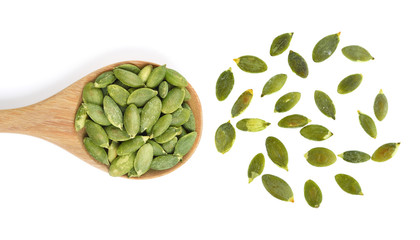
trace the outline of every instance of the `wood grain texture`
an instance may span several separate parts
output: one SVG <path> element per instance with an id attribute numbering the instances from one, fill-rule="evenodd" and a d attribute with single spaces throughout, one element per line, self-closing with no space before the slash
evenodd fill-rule
<path id="1" fill-rule="evenodd" d="M 125 61 L 112 64 L 99 69 L 89 74 L 53 96 L 36 104 L 20 108 L 7 110 L 0 110 L 0 132 L 25 134 L 41 138 L 53 143 L 68 151 L 89 164 L 107 173 L 108 167 L 98 162 L 91 157 L 85 149 L 83 142 L 86 133 L 84 129 L 78 132 L 75 131 L 74 124 L 75 113 L 82 101 L 82 92 L 83 88 L 87 82 L 93 81 L 103 72 L 108 71 L 121 64 L 128 63 L 141 67 L 151 64 L 155 66 L 160 65 L 148 62 L 134 60 L 132 61 Z M 201 137 L 202 129 L 202 110 L 199 98 L 192 86 L 188 84 L 187 88 L 191 95 L 191 99 L 188 102 L 194 114 L 196 122 L 196 130 L 198 134 L 194 145 L 188 154 L 184 156 L 183 160 L 171 169 L 160 171 L 151 170 L 139 178 L 129 178 L 132 179 L 149 179 L 165 175 L 179 168 L 188 161 L 197 147 Z"/>

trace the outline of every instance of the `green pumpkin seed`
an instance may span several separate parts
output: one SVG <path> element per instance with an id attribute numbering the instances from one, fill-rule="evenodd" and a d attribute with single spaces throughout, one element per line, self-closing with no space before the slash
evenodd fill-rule
<path id="1" fill-rule="evenodd" d="M 137 173 L 134 168 L 134 167 L 127 173 L 127 177 L 130 178 L 137 178 L 141 176 L 138 174 Z"/>
<path id="2" fill-rule="evenodd" d="M 264 174 L 262 177 L 262 181 L 265 188 L 272 196 L 283 201 L 294 202 L 293 192 L 289 185 L 282 179 L 276 176 L 269 174 Z"/>
<path id="3" fill-rule="evenodd" d="M 183 126 L 186 130 L 191 131 L 189 132 L 195 131 L 196 127 L 195 121 L 195 117 L 193 112 L 189 105 L 187 103 L 183 103 L 182 106 L 185 110 L 186 109 L 190 110 L 190 116 L 187 122 L 183 124 Z"/>
<path id="4" fill-rule="evenodd" d="M 191 111 L 187 109 L 181 107 L 173 113 L 172 114 L 172 121 L 170 125 L 173 126 L 177 126 L 177 127 L 181 126 L 186 123 L 189 119 L 190 117 Z"/>
<path id="5" fill-rule="evenodd" d="M 353 91 L 361 84 L 363 76 L 361 75 L 363 74 L 352 74 L 343 79 L 339 84 L 337 88 L 337 92 L 340 94 L 345 94 L 349 93 Z"/>
<path id="6" fill-rule="evenodd" d="M 140 176 L 147 172 L 150 168 L 151 163 L 153 159 L 153 148 L 151 144 L 147 143 L 146 143 L 138 151 L 134 160 L 134 168 L 139 177 Z"/>
<path id="7" fill-rule="evenodd" d="M 358 182 L 352 177 L 348 175 L 344 174 L 337 174 L 336 176 L 335 174 L 335 179 L 340 188 L 344 191 L 350 194 L 357 195 L 363 195 L 361 188 Z"/>
<path id="8" fill-rule="evenodd" d="M 149 129 L 152 129 L 153 126 L 159 118 L 161 113 L 162 103 L 159 97 L 155 96 L 150 100 L 148 101 L 142 110 L 140 120 L 141 126 L 140 128 L 140 132 L 143 132 Z"/>
<path id="9" fill-rule="evenodd" d="M 306 117 L 302 115 L 297 114 L 293 114 L 285 117 L 278 122 L 278 126 L 280 127 L 287 128 L 297 128 L 302 127 L 308 124 L 308 123 L 312 121 Z"/>
<path id="10" fill-rule="evenodd" d="M 269 138 L 268 136 L 265 143 L 266 147 L 267 153 L 270 159 L 278 166 L 288 171 L 288 153 L 285 147 L 282 142 L 278 139 L 274 137 L 270 136 Z"/>
<path id="11" fill-rule="evenodd" d="M 314 97 L 316 105 L 321 112 L 326 116 L 332 118 L 334 121 L 336 112 L 334 104 L 330 97 L 325 93 L 319 90 L 316 90 L 314 94 Z"/>
<path id="12" fill-rule="evenodd" d="M 191 95 L 187 88 L 184 88 L 185 94 L 184 98 L 184 102 L 188 102 L 191 98 Z"/>
<path id="13" fill-rule="evenodd" d="M 261 153 L 259 153 L 252 159 L 248 168 L 248 183 L 250 183 L 257 177 L 262 174 L 265 164 L 265 159 L 263 154 Z"/>
<path id="14" fill-rule="evenodd" d="M 173 117 L 170 113 L 159 118 L 157 122 L 154 125 L 152 129 L 151 139 L 159 136 L 162 134 L 170 127 Z"/>
<path id="15" fill-rule="evenodd" d="M 108 148 L 109 146 L 109 140 L 107 135 L 104 129 L 98 124 L 97 124 L 90 120 L 86 120 L 85 127 L 87 134 L 94 143 L 99 146 L 104 148 Z"/>
<path id="16" fill-rule="evenodd" d="M 331 132 L 326 128 L 320 125 L 313 124 L 311 125 L 305 126 L 305 127 L 301 129 L 300 134 L 304 137 L 310 140 L 318 141 L 322 141 L 327 139 L 331 137 L 334 134 Z"/>
<path id="17" fill-rule="evenodd" d="M 120 155 L 126 155 L 136 151 L 142 146 L 144 145 L 149 138 L 148 136 L 137 136 L 127 141 L 122 142 L 119 146 L 117 150 L 117 154 Z"/>
<path id="18" fill-rule="evenodd" d="M 136 154 L 135 152 L 132 153 L 127 155 L 123 155 L 118 157 L 114 160 L 112 162 L 109 168 L 109 175 L 114 177 L 118 177 L 126 174 L 132 169 L 134 165 L 134 161 Z"/>
<path id="19" fill-rule="evenodd" d="M 322 201 L 322 193 L 318 185 L 312 180 L 307 180 L 305 183 L 304 188 L 304 192 L 305 200 L 307 201 L 308 205 L 314 208 L 318 208 L 320 205 Z"/>
<path id="20" fill-rule="evenodd" d="M 181 130 L 182 130 L 181 134 L 179 135 L 179 139 L 180 138 L 186 135 L 187 133 L 188 135 L 188 133 L 185 128 L 181 126 Z"/>
<path id="21" fill-rule="evenodd" d="M 148 88 L 139 88 L 131 93 L 127 99 L 127 104 L 134 104 L 138 107 L 143 107 L 151 98 L 155 97 L 158 93 L 158 91 Z"/>
<path id="22" fill-rule="evenodd" d="M 278 99 L 277 103 L 276 101 L 274 112 L 286 112 L 293 108 L 299 101 L 301 96 L 301 93 L 297 92 L 289 92 Z"/>
<path id="23" fill-rule="evenodd" d="M 87 120 L 87 111 L 85 107 L 85 105 L 81 105 L 78 109 L 75 116 L 75 129 L 76 131 L 80 131 L 83 127 L 84 129 L 86 118 Z"/>
<path id="24" fill-rule="evenodd" d="M 375 124 L 372 118 L 367 115 L 362 113 L 359 110 L 358 112 L 359 116 L 359 120 L 360 124 L 366 133 L 373 138 L 376 139 L 377 133 L 376 125 Z"/>
<path id="25" fill-rule="evenodd" d="M 305 78 L 307 78 L 309 71 L 308 66 L 304 58 L 296 52 L 290 51 L 288 57 L 288 63 L 291 69 L 294 73 L 300 77 Z"/>
<path id="26" fill-rule="evenodd" d="M 168 92 L 167 96 L 163 99 L 162 104 L 162 113 L 167 114 L 172 113 L 178 109 L 179 108 L 180 108 L 184 100 L 185 95 L 185 91 L 183 89 L 176 87 L 175 87 Z"/>
<path id="27" fill-rule="evenodd" d="M 162 144 L 162 147 L 166 153 L 172 154 L 174 152 L 175 146 L 178 141 L 178 139 L 179 138 L 175 137 L 173 138 L 169 141 L 165 143 Z"/>
<path id="28" fill-rule="evenodd" d="M 105 96 L 103 102 L 103 104 L 104 112 L 107 118 L 112 125 L 121 129 L 123 128 L 123 115 L 121 110 L 117 104 L 111 97 L 107 96 Z"/>
<path id="29" fill-rule="evenodd" d="M 154 88 L 158 86 L 163 80 L 165 77 L 166 72 L 167 70 L 166 65 L 162 65 L 153 69 L 148 78 L 146 84 L 146 86 L 150 88 Z"/>
<path id="30" fill-rule="evenodd" d="M 176 87 L 183 88 L 188 86 L 188 83 L 186 79 L 178 72 L 172 69 L 170 69 L 168 68 L 166 72 L 165 78 L 167 82 Z"/>
<path id="31" fill-rule="evenodd" d="M 99 105 L 102 105 L 103 99 L 103 94 L 102 90 L 99 89 L 94 87 L 94 83 L 92 82 L 88 82 L 83 89 L 82 94 L 82 98 L 84 103 Z"/>
<path id="32" fill-rule="evenodd" d="M 219 152 L 223 154 L 229 151 L 232 147 L 234 143 L 236 137 L 236 133 L 235 130 L 229 120 L 228 122 L 223 124 L 219 126 L 215 134 L 215 144 L 218 151 Z"/>
<path id="33" fill-rule="evenodd" d="M 309 163 L 314 166 L 319 167 L 324 167 L 329 166 L 336 162 L 336 155 L 330 150 L 326 148 L 320 147 L 316 147 L 318 148 L 313 148 L 307 152 L 304 156 L 308 162 Z"/>
<path id="34" fill-rule="evenodd" d="M 119 86 L 125 89 L 126 90 L 130 89 L 131 87 L 126 85 L 119 80 L 118 79 L 112 84 L 115 85 Z"/>
<path id="35" fill-rule="evenodd" d="M 167 95 L 169 91 L 169 86 L 167 82 L 166 81 L 162 81 L 159 85 L 158 90 L 159 95 L 161 98 L 165 98 Z"/>
<path id="36" fill-rule="evenodd" d="M 248 107 L 251 102 L 253 95 L 253 91 L 252 89 L 248 89 L 240 95 L 234 104 L 231 110 L 231 112 L 232 118 L 233 118 L 239 115 Z"/>
<path id="37" fill-rule="evenodd" d="M 268 127 L 271 123 L 265 121 L 261 119 L 255 118 L 245 118 L 247 119 L 243 119 L 237 122 L 236 126 L 239 130 L 251 132 L 256 132 L 264 130 L 267 126 Z"/>
<path id="38" fill-rule="evenodd" d="M 347 151 L 341 154 L 338 154 L 338 156 L 342 158 L 346 161 L 352 163 L 359 163 L 368 161 L 371 158 L 370 155 L 360 151 L 356 151 L 355 150 L 351 151 Z"/>
<path id="39" fill-rule="evenodd" d="M 120 86 L 115 84 L 114 84 L 107 86 L 107 90 L 109 94 L 109 95 L 118 105 L 123 107 L 127 105 L 127 100 L 130 94 L 127 90 Z"/>
<path id="40" fill-rule="evenodd" d="M 153 159 L 151 164 L 150 168 L 154 170 L 164 170 L 169 169 L 175 166 L 180 160 L 179 158 L 173 155 L 169 154 L 167 155 L 165 155 L 159 156 Z"/>
<path id="41" fill-rule="evenodd" d="M 342 51 L 343 55 L 349 59 L 349 60 L 359 62 L 365 62 L 370 60 L 374 60 L 374 59 L 368 51 L 362 47 L 355 45 L 350 45 L 352 46 L 347 46 L 342 49 Z"/>
<path id="42" fill-rule="evenodd" d="M 96 145 L 91 138 L 87 137 L 86 136 L 83 140 L 84 145 L 88 153 L 96 160 L 108 166 L 109 165 L 107 153 L 106 153 L 105 149 Z"/>
<path id="43" fill-rule="evenodd" d="M 195 141 L 197 137 L 197 132 L 191 132 L 182 137 L 180 137 L 175 146 L 174 153 L 174 155 L 181 158 L 182 157 L 188 153 L 194 145 Z"/>
<path id="44" fill-rule="evenodd" d="M 105 127 L 105 130 L 109 139 L 114 141 L 118 141 L 120 142 L 122 141 L 126 141 L 130 139 L 130 137 L 127 132 L 118 128 L 114 126 L 109 126 Z"/>
<path id="45" fill-rule="evenodd" d="M 259 58 L 254 56 L 249 55 L 245 55 L 235 59 L 233 59 L 239 68 L 244 71 L 250 73 L 259 73 L 264 72 L 267 70 L 267 66 L 265 62 Z"/>
<path id="46" fill-rule="evenodd" d="M 152 65 L 148 65 L 144 67 L 143 67 L 138 74 L 138 75 L 144 85 L 146 83 L 153 69 L 153 66 Z"/>
<path id="47" fill-rule="evenodd" d="M 118 156 L 117 151 L 117 150 L 119 146 L 119 142 L 115 141 L 112 141 L 108 149 L 108 161 L 111 162 Z"/>
<path id="48" fill-rule="evenodd" d="M 154 137 L 154 141 L 155 141 L 160 144 L 166 143 L 167 142 L 173 139 L 173 138 L 181 133 L 181 128 L 173 127 L 169 127 L 166 131 L 157 137 Z"/>
<path id="49" fill-rule="evenodd" d="M 113 70 L 113 72 L 117 79 L 119 79 L 121 82 L 130 87 L 137 87 L 144 86 L 143 82 L 142 81 L 138 75 L 130 71 L 125 70 L 116 68 L 116 69 Z"/>
<path id="50" fill-rule="evenodd" d="M 388 110 L 388 102 L 386 97 L 381 89 L 377 96 L 376 97 L 374 103 L 374 111 L 376 118 L 380 121 L 381 121 L 386 117 Z"/>
<path id="51" fill-rule="evenodd" d="M 320 40 L 315 46 L 312 53 L 312 58 L 314 62 L 322 62 L 329 58 L 335 51 L 338 45 L 340 40 L 339 35 L 340 37 L 340 32 L 338 33 L 329 35 Z"/>
<path id="52" fill-rule="evenodd" d="M 134 104 L 130 104 L 127 108 L 124 114 L 124 125 L 125 129 L 130 136 L 131 138 L 135 137 L 138 133 L 140 129 L 140 117 L 138 112 L 138 108 Z"/>
<path id="53" fill-rule="evenodd" d="M 117 69 L 123 69 L 131 72 L 135 74 L 139 74 L 141 69 L 136 66 L 132 64 L 123 64 L 121 65 L 120 65 L 114 68 Z"/>
<path id="54" fill-rule="evenodd" d="M 262 91 L 261 97 L 274 93 L 280 90 L 284 85 L 287 79 L 287 75 L 285 74 L 277 74 L 269 79 L 265 84 Z"/>
<path id="55" fill-rule="evenodd" d="M 95 80 L 94 85 L 95 88 L 105 88 L 109 85 L 113 83 L 116 79 L 116 78 L 112 71 L 106 71 L 98 76 Z"/>
<path id="56" fill-rule="evenodd" d="M 270 54 L 271 56 L 275 56 L 279 55 L 285 51 L 289 46 L 293 36 L 293 32 L 291 33 L 285 33 L 278 36 L 274 39 L 271 45 L 270 50 Z"/>
<path id="57" fill-rule="evenodd" d="M 111 124 L 106 116 L 102 107 L 98 105 L 89 103 L 84 103 L 83 105 L 86 110 L 89 117 L 95 122 L 103 126 L 107 126 L 111 125 Z"/>
<path id="58" fill-rule="evenodd" d="M 378 162 L 382 162 L 386 161 L 390 159 L 394 156 L 398 149 L 400 145 L 400 143 L 388 143 L 381 146 L 374 152 L 372 156 L 372 160 Z"/>
<path id="59" fill-rule="evenodd" d="M 220 74 L 218 79 L 216 83 L 216 96 L 219 101 L 223 101 L 224 100 L 228 97 L 232 90 L 234 85 L 234 76 L 232 71 L 230 67 L 229 69 L 225 71 Z"/>
<path id="60" fill-rule="evenodd" d="M 166 155 L 167 154 L 164 150 L 161 145 L 152 140 L 151 141 L 150 139 L 146 142 L 151 144 L 153 148 L 153 155 L 156 156 Z"/>

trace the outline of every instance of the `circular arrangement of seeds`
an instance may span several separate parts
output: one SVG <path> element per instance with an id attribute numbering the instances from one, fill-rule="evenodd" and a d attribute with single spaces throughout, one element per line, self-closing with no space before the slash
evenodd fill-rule
<path id="1" fill-rule="evenodd" d="M 393 157 L 401 143 L 387 143 L 379 147 L 372 155 L 356 150 L 350 150 L 337 155 L 328 148 L 319 147 L 313 148 L 306 152 L 304 156 L 309 164 L 316 167 L 326 167 L 336 163 L 337 156 L 350 163 L 362 163 L 371 159 L 377 162 L 386 161 Z M 277 125 L 282 128 L 301 128 L 300 133 L 304 138 L 314 141 L 323 141 L 333 136 L 332 132 L 324 126 L 315 124 L 307 125 L 312 121 L 304 115 L 294 114 L 282 118 Z M 293 191 L 286 181 L 276 176 L 269 174 L 264 174 L 261 179 L 264 187 L 274 197 L 284 201 L 294 202 Z M 329 35 L 319 40 L 313 49 L 312 59 L 316 64 L 327 60 L 336 50 L 340 41 L 340 33 Z M 284 144 L 277 138 L 273 136 L 268 136 L 265 143 L 267 154 L 274 164 L 288 171 L 288 152 Z M 215 139 L 215 144 L 218 151 L 223 154 L 231 149 L 235 141 L 236 136 L 235 129 L 229 121 L 224 123 L 216 130 Z M 249 73 L 261 73 L 267 71 L 267 64 L 260 58 L 250 55 L 246 55 L 233 60 L 242 71 Z M 219 75 L 216 85 L 216 96 L 219 101 L 223 101 L 228 97 L 234 86 L 234 74 L 230 68 Z M 317 89 L 314 93 L 314 100 L 317 107 L 324 115 L 334 120 L 336 119 L 336 110 L 333 100 L 324 92 Z M 302 78 L 307 78 L 309 74 L 308 63 L 299 53 L 289 50 L 288 64 L 293 73 Z M 322 201 L 322 194 L 321 189 L 314 181 L 309 179 L 304 186 L 304 197 L 309 206 L 317 209 Z M 335 174 L 335 181 L 342 190 L 350 194 L 363 195 L 362 190 L 357 180 L 346 174 Z M 301 97 L 301 92 L 289 92 L 280 97 L 274 106 L 274 112 L 283 113 L 292 109 L 299 101 Z M 342 53 L 347 59 L 357 62 L 366 62 L 374 59 L 367 50 L 360 46 L 353 45 L 342 48 Z M 236 128 L 242 131 L 255 132 L 262 131 L 271 124 L 260 118 L 246 118 L 237 122 Z M 349 94 L 359 87 L 363 78 L 362 74 L 353 74 L 346 77 L 339 83 L 336 91 L 340 94 Z M 287 50 L 293 37 L 293 33 L 285 33 L 274 38 L 270 50 L 270 55 L 274 57 L 279 55 Z M 283 87 L 287 79 L 287 74 L 277 74 L 268 80 L 263 87 L 261 97 L 277 92 Z M 236 117 L 246 110 L 253 98 L 253 89 L 248 89 L 239 96 L 231 110 L 232 118 Z M 249 183 L 262 174 L 265 166 L 265 156 L 259 152 L 251 161 L 248 168 L 248 175 Z M 388 111 L 388 100 L 381 89 L 373 103 L 373 108 L 377 121 L 383 121 Z M 360 125 L 369 136 L 375 139 L 377 135 L 377 130 L 374 119 L 358 110 Z"/>

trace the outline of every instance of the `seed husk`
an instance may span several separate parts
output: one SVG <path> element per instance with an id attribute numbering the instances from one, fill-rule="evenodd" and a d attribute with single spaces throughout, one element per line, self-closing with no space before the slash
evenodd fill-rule
<path id="1" fill-rule="evenodd" d="M 138 75 L 144 85 L 147 81 L 147 80 L 149 77 L 153 69 L 153 66 L 152 65 L 148 65 L 144 67 L 143 67 L 138 74 Z"/>
<path id="2" fill-rule="evenodd" d="M 195 131 L 196 127 L 195 121 L 195 117 L 193 112 L 189 105 L 187 105 L 189 104 L 184 102 L 182 105 L 183 108 L 190 110 L 190 116 L 187 122 L 183 124 L 183 126 L 186 130 L 191 131 L 189 132 Z"/>
<path id="3" fill-rule="evenodd" d="M 330 57 L 335 51 L 338 45 L 340 40 L 339 35 L 340 37 L 340 32 L 338 33 L 329 35 L 321 39 L 315 46 L 312 53 L 312 57 L 313 61 L 318 63 L 324 61 Z"/>
<path id="4" fill-rule="evenodd" d="M 78 131 L 79 131 L 84 128 L 86 119 L 87 119 L 87 111 L 85 107 L 85 105 L 80 105 L 76 113 L 75 118 L 75 130 Z"/>
<path id="5" fill-rule="evenodd" d="M 262 174 L 265 164 L 265 159 L 263 154 L 261 153 L 256 154 L 254 157 L 251 161 L 248 168 L 248 183 L 250 183 L 257 177 Z"/>
<path id="6" fill-rule="evenodd" d="M 144 108 L 142 110 L 140 117 L 140 124 L 141 122 L 140 132 L 143 132 L 149 129 L 151 129 L 156 122 L 159 118 L 161 113 L 162 105 L 162 103 L 159 97 L 155 96 L 145 104 Z"/>
<path id="7" fill-rule="evenodd" d="M 254 56 L 249 55 L 245 55 L 235 59 L 233 59 L 234 61 L 240 69 L 246 72 L 251 73 L 259 73 L 264 72 L 267 70 L 267 66 L 265 62 L 259 58 Z"/>
<path id="8" fill-rule="evenodd" d="M 223 101 L 224 100 L 228 97 L 232 90 L 234 85 L 234 76 L 230 67 L 229 69 L 221 73 L 216 83 L 216 96 L 219 101 Z"/>
<path id="9" fill-rule="evenodd" d="M 377 131 L 376 126 L 372 118 L 369 116 L 358 111 L 359 116 L 359 120 L 360 124 L 366 133 L 370 136 L 375 139 L 377 135 Z"/>
<path id="10" fill-rule="evenodd" d="M 119 146 L 117 150 L 117 155 L 126 155 L 136 151 L 142 146 L 144 145 L 149 138 L 148 136 L 137 136 L 127 141 L 122 142 Z"/>
<path id="11" fill-rule="evenodd" d="M 146 82 L 146 86 L 150 88 L 154 88 L 158 86 L 163 80 L 165 77 L 166 72 L 167 70 L 166 65 L 162 65 L 153 69 L 148 77 L 147 81 Z"/>
<path id="12" fill-rule="evenodd" d="M 338 156 L 342 158 L 346 161 L 352 163 L 359 163 L 368 161 L 371 158 L 369 154 L 359 151 L 353 150 L 351 151 L 347 151 L 341 154 L 338 154 Z"/>
<path id="13" fill-rule="evenodd" d="M 118 156 L 117 151 L 117 150 L 119 146 L 119 142 L 115 141 L 112 141 L 108 149 L 108 161 L 111 162 Z"/>
<path id="14" fill-rule="evenodd" d="M 326 148 L 320 147 L 316 147 L 318 148 L 313 148 L 307 152 L 304 156 L 308 162 L 309 163 L 314 166 L 319 167 L 324 167 L 329 166 L 336 162 L 336 155 L 330 150 Z"/>
<path id="15" fill-rule="evenodd" d="M 120 80 L 121 82 L 130 87 L 139 87 L 144 85 L 142 81 L 137 74 L 127 70 L 119 68 L 115 68 L 113 71 L 114 74 L 116 78 Z"/>
<path id="16" fill-rule="evenodd" d="M 169 169 L 175 166 L 180 160 L 180 158 L 170 154 L 166 155 L 164 155 L 153 158 L 150 168 L 154 170 L 164 170 Z"/>
<path id="17" fill-rule="evenodd" d="M 337 92 L 340 94 L 345 94 L 349 93 L 353 91 L 361 84 L 363 76 L 361 75 L 363 74 L 352 74 L 343 79 L 339 84 L 337 88 Z"/>
<path id="18" fill-rule="evenodd" d="M 360 46 L 354 45 L 350 45 L 352 46 L 347 46 L 342 49 L 342 52 L 345 57 L 352 61 L 359 62 L 365 62 L 370 60 L 374 60 L 374 56 L 373 58 L 370 53 L 364 48 Z"/>
<path id="19" fill-rule="evenodd" d="M 218 151 L 219 152 L 223 154 L 229 151 L 232 147 L 234 143 L 236 137 L 236 133 L 235 130 L 229 120 L 228 122 L 223 124 L 219 126 L 215 134 L 215 144 Z"/>
<path id="20" fill-rule="evenodd" d="M 154 141 L 160 144 L 162 144 L 167 142 L 171 140 L 176 136 L 180 134 L 182 130 L 180 129 L 182 128 L 174 127 L 169 127 L 166 131 L 157 137 L 154 137 Z"/>
<path id="21" fill-rule="evenodd" d="M 325 93 L 319 90 L 316 90 L 314 94 L 314 97 L 316 105 L 321 112 L 326 116 L 332 118 L 334 121 L 336 112 L 334 104 L 330 97 Z"/>
<path id="22" fill-rule="evenodd" d="M 261 97 L 274 93 L 280 90 L 284 85 L 287 79 L 287 75 L 285 74 L 277 74 L 269 79 L 265 84 L 262 91 Z"/>
<path id="23" fill-rule="evenodd" d="M 158 90 L 159 95 L 161 98 L 165 98 L 167 95 L 169 91 L 169 86 L 167 82 L 166 81 L 162 81 L 159 85 Z"/>
<path id="24" fill-rule="evenodd" d="M 138 151 L 134 160 L 134 168 L 138 176 L 140 176 L 147 172 L 150 168 L 151 163 L 153 159 L 153 148 L 151 144 L 150 143 L 146 143 Z"/>
<path id="25" fill-rule="evenodd" d="M 83 89 L 82 94 L 82 98 L 84 103 L 86 103 L 98 105 L 102 105 L 103 99 L 103 93 L 101 89 L 97 88 L 94 87 L 94 83 L 92 82 L 88 82 Z"/>
<path id="26" fill-rule="evenodd" d="M 173 154 L 175 147 L 176 143 L 178 142 L 178 138 L 176 137 L 173 138 L 169 141 L 165 143 L 162 144 L 162 147 L 166 153 L 171 154 Z"/>
<path id="27" fill-rule="evenodd" d="M 175 112 L 178 108 L 180 108 L 184 100 L 185 95 L 185 91 L 183 89 L 176 87 L 169 91 L 167 95 L 162 101 L 162 113 L 167 114 Z"/>
<path id="28" fill-rule="evenodd" d="M 83 104 L 86 109 L 88 116 L 95 122 L 103 126 L 107 126 L 111 125 L 111 124 L 107 118 L 102 107 L 98 105 L 89 103 L 85 103 Z"/>
<path id="29" fill-rule="evenodd" d="M 184 136 L 180 137 L 175 146 L 174 151 L 174 155 L 178 157 L 182 157 L 188 153 L 190 151 L 194 144 L 197 136 L 197 132 L 193 132 L 189 133 Z"/>
<path id="30" fill-rule="evenodd" d="M 335 174 L 335 179 L 340 188 L 344 191 L 350 194 L 357 195 L 363 195 L 361 188 L 358 182 L 352 177 L 348 175 L 344 174 L 337 174 L 336 176 Z"/>
<path id="31" fill-rule="evenodd" d="M 109 146 L 109 140 L 107 135 L 104 129 L 98 124 L 90 120 L 86 120 L 85 127 L 87 134 L 94 143 L 99 146 L 104 148 L 108 148 Z"/>
<path id="32" fill-rule="evenodd" d="M 109 121 L 112 125 L 121 129 L 123 128 L 123 116 L 122 112 L 120 108 L 117 104 L 112 98 L 107 95 L 107 96 L 104 97 L 103 104 L 104 111 L 105 115 Z"/>
<path id="33" fill-rule="evenodd" d="M 318 208 L 320 205 L 322 201 L 322 193 L 318 185 L 312 180 L 307 180 L 305 183 L 304 188 L 304 192 L 305 200 L 307 201 L 308 205 L 314 208 Z"/>
<path id="34" fill-rule="evenodd" d="M 262 177 L 262 181 L 265 188 L 272 196 L 283 201 L 294 202 L 293 192 L 289 185 L 282 179 L 276 176 L 269 174 L 264 174 Z"/>
<path id="35" fill-rule="evenodd" d="M 172 113 L 172 121 L 170 125 L 179 127 L 186 123 L 189 120 L 191 112 L 187 109 L 180 107 L 182 108 L 177 108 L 179 109 Z"/>
<path id="36" fill-rule="evenodd" d="M 143 107 L 151 98 L 155 97 L 158 93 L 158 91 L 148 88 L 139 88 L 131 93 L 127 99 L 127 104 L 134 104 L 138 107 Z"/>
<path id="37" fill-rule="evenodd" d="M 166 74 L 165 78 L 167 82 L 176 87 L 183 88 L 188 86 L 188 83 L 186 79 L 178 72 L 172 69 L 167 68 Z"/>
<path id="38" fill-rule="evenodd" d="M 378 162 L 382 162 L 386 161 L 390 159 L 394 156 L 398 149 L 400 145 L 400 143 L 388 143 L 381 146 L 374 152 L 372 156 L 372 160 Z"/>
<path id="39" fill-rule="evenodd" d="M 243 119 L 237 122 L 236 126 L 239 130 L 251 132 L 258 132 L 263 130 L 271 124 L 271 123 L 265 121 L 261 119 L 255 118 L 245 118 L 247 119 Z"/>
<path id="40" fill-rule="evenodd" d="M 139 74 L 140 70 L 141 69 L 136 66 L 132 64 L 126 63 L 128 64 L 123 64 L 116 67 L 114 68 L 119 69 L 123 69 L 131 72 L 135 74 Z"/>
<path id="41" fill-rule="evenodd" d="M 312 121 L 306 117 L 302 115 L 297 114 L 293 114 L 285 117 L 278 122 L 278 126 L 280 127 L 287 128 L 297 128 L 302 127 L 308 124 L 308 123 Z"/>
<path id="42" fill-rule="evenodd" d="M 95 80 L 94 85 L 95 88 L 105 88 L 109 85 L 113 83 L 116 79 L 116 78 L 112 71 L 106 71 L 98 76 Z"/>
<path id="43" fill-rule="evenodd" d="M 135 137 L 138 133 L 140 129 L 140 116 L 138 110 L 138 109 L 135 104 L 130 104 L 126 109 L 124 113 L 124 126 L 126 131 L 129 135 L 131 138 Z"/>
<path id="44" fill-rule="evenodd" d="M 314 124 L 310 125 L 308 125 L 304 127 L 300 130 L 300 134 L 304 137 L 310 140 L 317 141 L 321 141 L 325 140 L 329 138 L 333 135 L 333 133 L 323 126 Z"/>
<path id="45" fill-rule="evenodd" d="M 288 153 L 285 147 L 282 142 L 278 139 L 274 137 L 270 136 L 269 138 L 268 136 L 265 143 L 266 147 L 267 153 L 270 159 L 278 166 L 288 171 Z"/>
<path id="46" fill-rule="evenodd" d="M 289 92 L 278 99 L 277 103 L 276 101 L 274 112 L 286 112 L 293 108 L 299 101 L 301 96 L 301 93 L 297 92 Z"/>
<path id="47" fill-rule="evenodd" d="M 239 115 L 244 111 L 245 111 L 251 102 L 253 95 L 253 91 L 252 89 L 248 89 L 239 96 L 237 100 L 232 107 L 231 112 L 232 118 L 233 118 Z"/>
<path id="48" fill-rule="evenodd" d="M 271 45 L 270 50 L 270 54 L 271 56 L 275 56 L 279 55 L 285 51 L 289 46 L 293 36 L 293 32 L 289 33 L 285 33 L 278 36 L 274 39 Z"/>
<path id="49" fill-rule="evenodd" d="M 308 66 L 305 60 L 302 56 L 295 52 L 290 50 L 288 57 L 288 63 L 291 69 L 294 73 L 300 77 L 305 78 L 307 78 L 309 71 Z"/>
<path id="50" fill-rule="evenodd" d="M 109 95 L 119 106 L 124 107 L 127 105 L 127 100 L 130 94 L 127 90 L 120 86 L 115 84 L 114 84 L 107 86 L 107 90 Z"/>
<path id="51" fill-rule="evenodd" d="M 388 102 L 386 97 L 381 89 L 377 96 L 376 97 L 374 103 L 374 111 L 376 118 L 380 121 L 381 121 L 386 117 L 388 110 Z"/>
<path id="52" fill-rule="evenodd" d="M 109 175 L 114 177 L 118 177 L 126 174 L 132 169 L 134 165 L 134 161 L 136 154 L 135 152 L 130 153 L 132 154 L 124 155 L 120 156 L 113 160 L 109 168 Z"/>
<path id="53" fill-rule="evenodd" d="M 109 139 L 111 140 L 120 142 L 129 140 L 130 138 L 129 134 L 124 130 L 122 130 L 114 126 L 109 126 L 105 127 L 105 130 Z"/>
<path id="54" fill-rule="evenodd" d="M 171 114 L 166 114 L 159 118 L 157 122 L 154 125 L 152 129 L 151 139 L 159 136 L 165 132 L 170 126 L 173 118 Z"/>
<path id="55" fill-rule="evenodd" d="M 85 137 L 83 140 L 84 145 L 89 154 L 96 160 L 108 166 L 109 165 L 108 158 L 107 154 L 104 148 L 100 147 L 94 143 L 92 139 L 88 137 Z"/>

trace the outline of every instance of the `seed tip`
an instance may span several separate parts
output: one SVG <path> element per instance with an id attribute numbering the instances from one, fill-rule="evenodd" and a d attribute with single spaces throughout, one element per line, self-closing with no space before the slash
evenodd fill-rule
<path id="1" fill-rule="evenodd" d="M 360 114 L 361 114 L 360 110 L 357 110 L 357 113 Z"/>
<path id="2" fill-rule="evenodd" d="M 336 155 L 342 158 L 344 158 L 344 153 L 340 153 L 342 154 L 340 154 Z"/>
<path id="3" fill-rule="evenodd" d="M 293 196 L 287 201 L 294 203 L 294 197 Z"/>
<path id="4" fill-rule="evenodd" d="M 253 180 L 253 178 L 249 178 L 248 184 L 249 182 L 250 184 Z"/>
<path id="5" fill-rule="evenodd" d="M 288 34 L 290 34 L 290 36 L 292 36 L 294 35 L 294 32 L 292 32 Z"/>
<path id="6" fill-rule="evenodd" d="M 304 158 L 307 159 L 308 159 L 308 152 L 304 154 Z"/>
<path id="7" fill-rule="evenodd" d="M 239 64 L 240 59 L 239 58 L 236 58 L 232 60 L 237 64 Z"/>
<path id="8" fill-rule="evenodd" d="M 228 71 L 232 72 L 232 68 L 230 66 L 228 70 Z"/>
<path id="9" fill-rule="evenodd" d="M 251 93 L 252 95 L 253 93 L 253 89 L 248 89 L 247 92 Z"/>
<path id="10" fill-rule="evenodd" d="M 341 34 L 341 32 L 339 32 L 338 31 L 337 36 L 340 36 Z"/>
<path id="11" fill-rule="evenodd" d="M 379 94 L 383 94 L 383 90 L 381 89 L 380 88 Z"/>
<path id="12" fill-rule="evenodd" d="M 358 194 L 363 196 L 364 194 L 362 192 L 358 192 L 360 193 Z"/>

